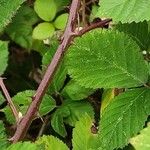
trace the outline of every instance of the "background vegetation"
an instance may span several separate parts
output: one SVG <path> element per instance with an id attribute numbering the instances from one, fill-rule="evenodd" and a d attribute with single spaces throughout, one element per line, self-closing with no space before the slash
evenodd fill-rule
<path id="1" fill-rule="evenodd" d="M 150 0 L 82 0 L 0 0 L 0 85 L 1 89 L 0 94 L 0 148 L 6 150 L 22 150 L 26 149 L 39 150 L 106 150 L 121 149 L 150 150 L 150 145 L 149 137 L 150 133 L 149 119 L 150 111 L 150 87 L 149 78 L 150 68 L 149 64 L 150 56 Z"/>

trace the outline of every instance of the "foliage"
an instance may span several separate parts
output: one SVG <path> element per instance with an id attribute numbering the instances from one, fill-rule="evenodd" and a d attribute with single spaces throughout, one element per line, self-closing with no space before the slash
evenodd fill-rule
<path id="1" fill-rule="evenodd" d="M 58 150 L 62 149 L 60 150 L 68 150 L 68 147 L 65 145 L 67 144 L 65 144 L 57 138 L 52 136 L 44 136 L 40 138 L 39 137 L 38 141 L 36 141 L 37 146 L 38 144 L 39 149 L 51 150 L 55 149 Z"/>
<path id="2" fill-rule="evenodd" d="M 0 74 L 1 76 L 4 72 L 7 66 L 8 56 L 8 42 L 0 41 L 0 54 L 1 52 L 0 59 Z"/>
<path id="3" fill-rule="evenodd" d="M 87 113 L 90 117 L 94 118 L 93 110 L 89 103 L 85 101 L 77 102 L 67 102 L 69 101 L 65 102 L 64 103 L 60 108 L 58 108 L 52 117 L 51 124 L 54 130 L 62 136 L 64 137 L 68 135 L 67 134 L 64 123 L 65 121 L 65 123 L 70 125 L 71 126 L 75 126 L 75 123 L 82 117 Z"/>
<path id="4" fill-rule="evenodd" d="M 16 107 L 22 115 L 24 115 L 28 107 L 32 100 L 32 95 L 34 95 L 34 91 L 30 90 L 28 90 L 26 91 L 21 92 L 16 94 L 18 95 L 15 95 L 12 99 Z M 42 103 L 39 109 L 39 115 L 41 116 L 45 115 L 51 111 L 57 106 L 54 105 L 56 105 L 54 100 L 51 96 L 47 95 L 45 95 L 43 99 Z M 6 116 L 7 120 L 11 123 L 13 123 L 15 121 L 13 117 L 13 114 L 12 114 L 9 106 L 8 106 L 3 109 L 5 110 L 3 110 Z M 20 100 L 21 98 L 21 102 Z"/>
<path id="5" fill-rule="evenodd" d="M 149 138 L 150 129 L 149 125 L 150 107 L 150 18 L 150 0 L 101 0 L 98 2 L 88 1 L 84 4 L 83 0 L 77 16 L 78 21 L 76 26 L 88 29 L 88 25 L 98 24 L 102 18 L 112 18 L 112 22 L 104 26 L 103 29 L 96 29 L 86 32 L 84 35 L 76 37 L 80 28 L 73 31 L 74 40 L 70 39 L 70 44 L 64 58 L 60 61 L 55 74 L 43 98 L 41 103 L 35 116 L 33 116 L 33 121 L 29 128 L 24 141 L 11 144 L 8 140 L 15 131 L 15 127 L 21 122 L 16 122 L 14 115 L 8 102 L 8 94 L 3 92 L 7 90 L 0 91 L 0 149 L 5 150 L 26 150 L 30 149 L 37 150 L 67 150 L 71 149 L 76 150 L 99 150 L 130 149 L 131 145 L 136 150 L 148 150 L 150 145 Z M 31 103 L 34 99 L 35 93 L 41 81 L 48 66 L 51 62 L 59 45 L 63 39 L 62 35 L 66 26 L 68 18 L 68 5 L 72 2 L 69 0 L 36 0 L 32 1 L 16 0 L 0 0 L 0 77 L 5 78 L 4 82 L 13 103 L 17 111 L 20 118 L 24 116 Z"/>
<path id="6" fill-rule="evenodd" d="M 6 136 L 4 124 L 3 125 L 2 121 L 0 121 L 0 146 L 2 150 L 5 150 L 6 148 L 9 144 L 7 140 L 7 136 Z"/>
<path id="7" fill-rule="evenodd" d="M 13 19 L 14 21 L 8 25 L 6 29 L 6 33 L 9 35 L 12 40 L 21 46 L 25 48 L 30 49 L 32 46 L 32 25 L 34 25 L 39 19 L 36 14 L 33 10 L 34 9 L 32 9 L 26 5 L 25 5 L 21 7 L 18 11 L 14 19 Z"/>
<path id="8" fill-rule="evenodd" d="M 91 133 L 91 129 L 93 122 L 91 118 L 87 115 L 86 115 L 83 117 L 77 122 L 75 127 L 73 131 L 73 140 L 72 138 L 73 146 L 73 150 L 86 149 L 90 149 L 90 148 L 94 149 L 98 147 L 96 147 L 97 145 L 97 136 L 99 135 Z"/>
<path id="9" fill-rule="evenodd" d="M 0 24 L 0 31 L 10 22 L 12 17 L 13 17 L 17 10 L 20 6 L 25 0 L 10 0 L 4 1 L 6 0 L 1 0 L 0 3 L 0 10 L 1 14 L 4 14 L 0 16 L 0 21 L 1 19 Z"/>
<path id="10" fill-rule="evenodd" d="M 132 1 L 124 0 L 119 0 L 121 1 L 115 0 L 110 1 L 106 0 L 103 0 L 99 2 L 100 6 L 99 10 L 97 14 L 97 15 L 102 17 L 113 18 L 114 21 L 116 22 L 121 21 L 123 23 L 140 22 L 144 21 L 145 20 L 149 21 L 150 19 L 150 11 L 148 5 L 150 5 L 150 0 L 130 0 Z"/>
<path id="11" fill-rule="evenodd" d="M 44 22 L 44 23 L 37 24 L 39 25 L 35 27 L 37 28 L 34 28 L 33 33 L 33 35 L 32 35 L 34 39 L 37 39 L 42 40 L 47 39 L 47 38 L 52 36 L 55 30 L 52 24 Z"/>
<path id="12" fill-rule="evenodd" d="M 130 140 L 131 144 L 135 147 L 136 150 L 143 150 L 141 149 L 146 150 L 148 150 L 150 146 L 149 140 L 150 130 L 150 126 L 146 127 L 148 128 L 143 129 L 140 133 L 140 134 L 135 137 L 134 137 Z"/>
<path id="13" fill-rule="evenodd" d="M 114 98 L 114 100 L 107 106 L 102 115 L 101 119 L 101 123 L 99 129 L 99 139 L 101 144 L 100 144 L 103 149 L 112 149 L 122 147 L 126 144 L 127 144 L 129 138 L 133 136 L 144 127 L 144 123 L 147 119 L 147 115 L 149 115 L 150 114 L 150 110 L 149 97 L 150 97 L 149 93 L 150 93 L 149 89 L 142 88 L 140 89 L 129 90 L 118 96 Z M 109 128 L 106 127 L 110 126 L 109 127 Z"/>
<path id="14" fill-rule="evenodd" d="M 139 86 L 143 85 L 147 82 L 148 76 L 147 66 L 143 59 L 142 54 L 140 54 L 140 50 L 138 46 L 131 38 L 124 34 L 116 31 L 110 30 L 111 31 L 105 30 L 101 30 L 97 29 L 99 30 L 94 30 L 82 36 L 82 38 L 76 38 L 74 45 L 70 47 L 67 59 L 66 59 L 69 72 L 73 78 L 83 86 L 90 88 L 96 88 L 100 87 L 109 88 L 127 88 Z M 101 43 L 96 41 L 102 40 Z M 73 59 L 79 60 L 74 62 Z"/>

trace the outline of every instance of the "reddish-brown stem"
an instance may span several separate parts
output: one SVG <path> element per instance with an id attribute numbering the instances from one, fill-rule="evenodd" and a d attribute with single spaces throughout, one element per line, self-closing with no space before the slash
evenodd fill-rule
<path id="1" fill-rule="evenodd" d="M 85 28 L 82 29 L 82 31 L 81 29 L 77 35 L 78 36 L 80 36 L 91 30 L 96 29 L 94 28 L 104 27 L 104 25 L 107 25 L 110 21 L 111 23 L 112 19 L 106 19 L 101 21 L 100 21 L 96 23 L 93 23 L 89 26 Z"/>
<path id="2" fill-rule="evenodd" d="M 48 67 L 46 72 L 37 90 L 35 95 L 33 96 L 33 100 L 27 111 L 25 115 L 20 122 L 17 127 L 16 131 L 14 135 L 10 140 L 11 141 L 14 143 L 15 143 L 20 140 L 23 139 L 33 119 L 37 112 L 43 97 L 48 87 L 52 81 L 54 75 L 58 67 L 58 66 L 64 55 L 65 51 L 69 46 L 74 38 L 74 37 L 83 35 L 85 33 L 95 28 L 104 26 L 106 24 L 112 20 L 110 19 L 107 20 L 107 19 L 97 23 L 93 24 L 90 26 L 83 29 L 76 34 L 75 32 L 77 19 L 77 15 L 80 5 L 80 0 L 73 0 L 71 5 L 70 10 L 68 22 L 64 33 L 62 37 L 62 41 L 57 50 L 49 66 Z"/>
<path id="3" fill-rule="evenodd" d="M 3 92 L 8 103 L 8 105 L 9 105 L 16 120 L 17 123 L 19 120 L 19 114 L 14 104 L 13 103 L 11 98 L 7 90 L 3 81 L 3 78 L 0 77 L 0 86 Z"/>
<path id="4" fill-rule="evenodd" d="M 76 23 L 77 13 L 80 6 L 80 0 L 73 0 L 71 5 L 70 10 L 68 21 L 65 32 L 64 33 L 62 41 L 57 50 L 52 60 L 52 61 L 48 67 L 43 79 L 40 84 L 37 90 L 35 96 L 34 94 L 33 100 L 27 111 L 27 112 L 23 118 L 18 125 L 16 131 L 14 135 L 10 140 L 14 143 L 15 143 L 23 138 L 24 138 L 25 135 L 33 119 L 33 118 L 37 112 L 40 104 L 45 93 L 49 84 L 51 83 L 53 76 L 58 66 L 58 65 L 63 57 L 65 50 L 68 46 L 72 40 L 76 26 Z"/>

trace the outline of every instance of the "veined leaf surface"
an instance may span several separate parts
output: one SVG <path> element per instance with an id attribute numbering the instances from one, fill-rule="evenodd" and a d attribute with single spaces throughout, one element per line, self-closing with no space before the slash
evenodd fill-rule
<path id="1" fill-rule="evenodd" d="M 99 17 L 112 18 L 115 22 L 121 21 L 122 23 L 133 22 L 133 21 L 138 22 L 146 20 L 149 21 L 150 19 L 150 0 L 100 0 L 99 5 L 100 3 L 100 7 L 99 10 L 97 14 Z"/>
<path id="2" fill-rule="evenodd" d="M 73 79 L 83 86 L 90 88 L 97 88 L 101 87 L 106 88 L 127 88 L 140 86 L 146 83 L 148 78 L 148 71 L 147 66 L 140 51 L 140 49 L 135 41 L 128 36 L 123 33 L 111 30 L 101 30 L 97 29 L 99 30 L 94 30 L 88 33 L 81 37 L 75 39 L 74 44 L 70 47 L 69 52 L 67 56 L 66 62 L 68 67 L 69 73 Z"/>

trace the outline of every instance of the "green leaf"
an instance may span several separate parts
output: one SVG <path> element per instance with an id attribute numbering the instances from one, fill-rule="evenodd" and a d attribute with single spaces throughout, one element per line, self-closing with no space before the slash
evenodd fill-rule
<path id="1" fill-rule="evenodd" d="M 29 142 L 25 142 L 21 143 L 23 142 L 18 142 L 18 143 L 10 145 L 6 150 L 38 150 L 38 148 L 36 144 Z"/>
<path id="2" fill-rule="evenodd" d="M 25 0 L 1 0 L 0 5 L 0 15 L 1 13 L 0 18 L 0 30 L 1 30 L 10 22 L 12 17 L 13 17 L 17 10 L 20 6 Z"/>
<path id="3" fill-rule="evenodd" d="M 101 114 L 100 112 L 101 116 L 105 108 L 107 108 L 107 107 L 114 98 L 115 97 L 115 93 L 114 89 L 105 89 L 102 96 L 101 107 L 100 111 L 101 109 Z"/>
<path id="4" fill-rule="evenodd" d="M 0 41 L 0 76 L 3 74 L 7 66 L 8 56 L 8 42 Z"/>
<path id="5" fill-rule="evenodd" d="M 70 114 L 69 108 L 61 106 L 61 107 L 57 109 L 54 113 L 52 117 L 51 124 L 51 125 L 55 132 L 62 136 L 62 137 L 66 137 L 67 135 L 67 134 L 64 123 L 64 118 L 67 118 Z"/>
<path id="6" fill-rule="evenodd" d="M 150 126 L 147 127 L 140 132 L 140 134 L 130 140 L 131 144 L 133 145 L 136 150 L 149 150 L 150 148 L 150 139 L 149 141 L 150 133 Z"/>
<path id="7" fill-rule="evenodd" d="M 18 94 L 13 97 L 13 102 L 18 110 L 24 115 L 27 110 L 27 109 L 32 101 L 32 96 L 34 95 L 35 91 L 29 90 L 27 90 L 22 92 L 16 93 Z M 56 107 L 55 100 L 50 96 L 46 94 L 43 99 L 39 109 L 39 113 L 41 117 L 42 116 L 45 115 L 51 111 Z M 6 116 L 8 121 L 11 123 L 13 123 L 15 121 L 11 111 L 8 105 L 7 107 L 3 109 L 4 112 Z"/>
<path id="8" fill-rule="evenodd" d="M 65 130 L 64 121 L 67 125 L 68 124 L 71 126 L 75 126 L 75 123 L 83 116 L 87 113 L 91 118 L 94 118 L 94 114 L 92 106 L 87 102 L 85 101 L 78 102 L 66 101 L 63 105 L 59 107 L 53 115 L 52 117 L 51 124 L 54 130 L 59 134 L 64 137 L 67 135 L 66 128 Z"/>
<path id="9" fill-rule="evenodd" d="M 8 139 L 7 141 L 7 137 L 5 131 L 4 125 L 2 121 L 0 121 L 0 149 L 2 150 L 6 150 L 6 148 L 9 144 Z"/>
<path id="10" fill-rule="evenodd" d="M 116 29 L 130 35 L 137 43 L 141 48 L 143 50 L 148 50 L 148 49 L 150 45 L 150 33 L 148 25 L 149 24 L 146 21 L 137 23 L 134 22 L 130 24 L 126 23 L 124 24 L 120 24 L 122 23 L 117 24 Z"/>
<path id="11" fill-rule="evenodd" d="M 124 88 L 135 87 L 140 86 L 146 83 L 148 78 L 148 69 L 138 46 L 135 41 L 123 33 L 111 30 L 101 30 L 97 29 L 99 30 L 94 30 L 86 34 L 81 37 L 75 39 L 74 44 L 69 49 L 66 61 L 68 67 L 69 73 L 73 79 L 79 83 L 79 84 L 88 88 L 97 88 L 101 87 L 108 88 Z"/>
<path id="12" fill-rule="evenodd" d="M 40 18 L 46 21 L 50 21 L 54 19 L 55 15 L 56 15 L 57 7 L 54 0 L 43 0 L 45 1 L 41 0 L 36 0 L 34 4 L 34 8 L 36 12 Z"/>
<path id="13" fill-rule="evenodd" d="M 67 71 L 65 66 L 64 61 L 62 61 L 59 66 L 57 70 L 55 75 L 54 76 L 52 83 L 49 87 L 48 89 L 48 93 L 52 94 L 55 93 L 57 94 L 62 87 L 63 87 L 65 79 L 66 79 Z M 50 51 L 47 51 L 43 57 L 42 62 L 42 69 L 44 73 L 45 71 L 47 68 L 47 67 L 50 63 L 57 49 L 58 45 L 58 43 L 56 42 L 52 44 L 49 50 Z"/>
<path id="14" fill-rule="evenodd" d="M 130 23 L 134 21 L 137 22 L 141 22 L 145 20 L 149 21 L 150 19 L 150 0 L 118 0 L 101 0 L 99 3 L 100 7 L 98 12 L 97 15 L 98 16 L 102 18 L 112 18 L 114 22 L 122 21 L 120 22 L 125 23 L 129 22 Z"/>
<path id="15" fill-rule="evenodd" d="M 52 136 L 43 136 L 37 140 L 36 143 L 38 146 L 40 150 L 69 150 L 69 147 L 68 149 L 67 145 L 57 138 Z"/>
<path id="16" fill-rule="evenodd" d="M 63 29 L 67 26 L 66 25 L 68 19 L 68 15 L 69 17 L 68 13 L 63 13 L 65 14 L 62 14 L 56 18 L 56 20 L 54 22 L 54 26 L 58 29 Z"/>
<path id="17" fill-rule="evenodd" d="M 98 138 L 97 134 L 93 134 L 91 128 L 93 124 L 93 119 L 92 119 L 86 114 L 84 117 L 80 118 L 80 119 L 76 124 L 74 129 L 73 130 L 73 137 L 72 141 L 73 145 L 73 150 L 87 150 L 94 149 L 96 150 L 97 146 L 97 138 Z"/>
<path id="18" fill-rule="evenodd" d="M 150 90 L 146 88 L 138 88 L 136 89 L 132 89 L 125 92 L 116 97 L 112 101 L 107 107 L 102 115 L 99 128 L 99 146 L 103 149 L 108 150 L 112 150 L 115 148 L 121 148 L 125 146 L 128 142 L 130 138 L 137 134 L 143 127 L 147 118 L 150 113 L 150 105 L 149 100 L 150 94 Z"/>
<path id="19" fill-rule="evenodd" d="M 0 93 L 0 105 L 4 103 L 5 102 L 5 98 L 3 96 L 1 90 Z"/>
<path id="20" fill-rule="evenodd" d="M 32 44 L 32 25 L 33 25 L 39 20 L 36 14 L 33 9 L 28 6 L 25 5 L 21 7 L 18 12 L 14 18 L 12 23 L 6 28 L 6 32 L 10 37 L 10 38 L 22 47 L 29 49 L 31 48 Z"/>
<path id="21" fill-rule="evenodd" d="M 66 99 L 77 100 L 81 100 L 86 98 L 95 91 L 92 89 L 86 88 L 81 86 L 76 82 L 73 80 L 71 80 L 64 88 L 62 92 L 61 93 L 62 96 Z"/>
<path id="22" fill-rule="evenodd" d="M 46 22 L 42 23 L 41 23 L 36 26 L 33 31 L 32 37 L 35 39 L 43 40 L 48 38 L 52 36 L 53 35 L 55 30 L 54 26 L 50 23 Z"/>
<path id="23" fill-rule="evenodd" d="M 92 118 L 94 118 L 94 113 L 93 108 L 87 101 L 71 102 L 69 101 L 70 100 L 66 101 L 66 107 L 68 107 L 70 112 L 70 116 L 67 117 L 67 119 L 66 117 L 64 121 L 71 126 L 75 126 L 76 122 L 82 117 L 86 114 L 87 114 Z"/>

